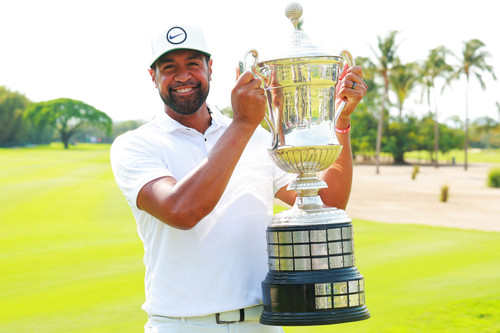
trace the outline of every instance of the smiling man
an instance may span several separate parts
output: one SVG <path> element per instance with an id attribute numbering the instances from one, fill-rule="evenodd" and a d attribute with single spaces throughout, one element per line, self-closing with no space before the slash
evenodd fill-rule
<path id="1" fill-rule="evenodd" d="M 153 52 L 149 72 L 164 105 L 152 121 L 117 138 L 111 148 L 111 163 L 117 183 L 127 199 L 136 220 L 138 233 L 144 245 L 145 280 L 146 298 L 143 308 L 150 318 L 145 326 L 145 332 L 282 332 L 282 328 L 260 325 L 258 320 L 261 312 L 261 283 L 267 272 L 267 262 L 265 232 L 273 211 L 273 198 L 277 197 L 292 205 L 296 194 L 286 190 L 286 186 L 296 176 L 284 172 L 272 163 L 267 153 L 271 135 L 259 126 L 264 116 L 267 101 L 260 81 L 247 71 L 239 77 L 231 93 L 233 120 L 226 117 L 205 102 L 210 90 L 212 63 L 202 32 L 196 26 L 176 25 L 166 29 L 153 39 Z M 330 205 L 344 207 L 349 196 L 352 172 L 348 130 L 344 130 L 338 137 L 344 146 L 341 161 L 322 175 L 327 183 L 336 182 L 336 191 L 324 191 L 321 198 Z M 360 67 L 349 69 L 338 96 L 349 100 L 338 125 L 348 129 L 350 125 L 350 115 L 366 92 Z M 357 90 L 345 88 L 354 86 L 355 81 Z"/>
<path id="2" fill-rule="evenodd" d="M 211 60 L 209 60 L 209 56 L 195 51 L 182 49 L 184 50 L 176 50 L 162 56 L 155 62 L 154 69 L 148 69 L 166 107 L 166 111 L 169 116 L 175 117 L 175 113 L 183 115 L 189 115 L 197 112 L 204 103 L 208 95 L 209 89 L 209 83 L 211 72 Z M 177 75 L 179 70 L 183 70 L 186 69 L 184 78 Z"/>

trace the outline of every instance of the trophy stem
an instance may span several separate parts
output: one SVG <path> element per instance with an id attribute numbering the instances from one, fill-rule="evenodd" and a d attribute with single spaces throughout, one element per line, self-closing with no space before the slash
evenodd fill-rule
<path id="1" fill-rule="evenodd" d="M 320 209 L 324 207 L 324 204 L 318 194 L 319 190 L 322 188 L 326 188 L 329 186 L 323 180 L 319 179 L 316 173 L 308 172 L 310 173 L 299 173 L 298 177 L 293 181 L 289 185 L 289 189 L 294 190 L 298 195 L 295 201 L 294 208 L 304 210 L 309 210 Z"/>
<path id="2" fill-rule="evenodd" d="M 318 194 L 314 196 L 310 196 L 304 197 L 298 196 L 296 199 L 294 206 L 297 209 L 306 211 L 311 210 L 321 209 L 325 207 L 325 206 Z"/>
<path id="3" fill-rule="evenodd" d="M 312 196 L 317 195 L 319 189 L 323 188 L 327 188 L 329 186 L 323 180 L 319 179 L 315 172 L 300 172 L 296 179 L 289 184 L 288 189 L 296 191 L 299 196 Z"/>

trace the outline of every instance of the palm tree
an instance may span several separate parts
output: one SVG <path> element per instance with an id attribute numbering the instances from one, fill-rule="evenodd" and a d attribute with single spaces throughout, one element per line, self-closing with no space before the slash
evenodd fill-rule
<path id="1" fill-rule="evenodd" d="M 485 91 L 486 86 L 482 78 L 482 72 L 489 72 L 495 81 L 496 79 L 492 66 L 488 65 L 486 61 L 490 54 L 484 50 L 485 44 L 481 41 L 477 39 L 472 39 L 463 43 L 464 45 L 461 57 L 457 57 L 459 64 L 455 69 L 454 73 L 450 77 L 448 81 L 455 79 L 459 79 L 463 74 L 466 78 L 466 92 L 465 96 L 466 100 L 465 115 L 465 129 L 464 152 L 464 169 L 467 170 L 468 166 L 468 160 L 467 151 L 469 144 L 469 126 L 468 103 L 468 97 L 470 80 L 470 76 L 474 73 L 482 88 Z"/>
<path id="2" fill-rule="evenodd" d="M 376 74 L 376 65 L 369 58 L 359 56 L 355 58 L 355 63 L 363 68 L 363 79 L 368 87 L 367 93 L 360 103 L 357 107 L 355 112 L 351 115 L 353 125 L 355 122 L 356 126 L 352 128 L 351 143 L 354 155 L 361 154 L 365 161 L 369 159 L 371 154 L 375 149 L 377 125 L 378 111 L 382 94 L 380 85 L 375 80 Z"/>
<path id="3" fill-rule="evenodd" d="M 421 67 L 421 81 L 427 95 L 427 101 L 430 113 L 432 114 L 430 103 L 431 90 L 434 90 L 435 95 L 435 80 L 439 77 L 445 77 L 446 74 L 451 72 L 453 69 L 446 61 L 446 56 L 452 54 L 450 50 L 443 46 L 440 46 L 431 50 L 427 58 L 423 63 Z M 437 169 L 438 165 L 439 139 L 439 126 L 437 105 L 435 105 L 434 120 L 434 165 Z"/>
<path id="4" fill-rule="evenodd" d="M 390 74 L 390 81 L 392 89 L 396 96 L 397 100 L 399 113 L 398 118 L 400 123 L 402 121 L 402 117 L 403 105 L 405 101 L 411 92 L 414 86 L 418 79 L 417 63 L 401 64 L 400 60 L 397 59 L 393 68 Z"/>
<path id="5" fill-rule="evenodd" d="M 376 174 L 379 174 L 380 155 L 383 130 L 383 119 L 386 106 L 389 102 L 388 100 L 389 84 L 390 82 L 389 77 L 393 64 L 396 59 L 396 52 L 399 45 L 396 45 L 395 41 L 398 31 L 390 31 L 387 37 L 384 39 L 377 35 L 378 43 L 378 52 L 372 49 L 378 61 L 378 63 L 376 71 L 382 76 L 384 84 L 384 92 L 382 100 L 377 129 L 376 152 L 375 160 L 376 166 Z"/>

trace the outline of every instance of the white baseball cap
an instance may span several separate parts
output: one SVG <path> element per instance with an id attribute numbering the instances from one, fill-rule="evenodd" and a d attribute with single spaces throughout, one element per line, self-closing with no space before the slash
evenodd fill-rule
<path id="1" fill-rule="evenodd" d="M 164 54 L 179 49 L 189 49 L 201 52 L 209 56 L 211 55 L 207 47 L 204 36 L 199 26 L 185 25 L 172 25 L 152 38 L 152 59 L 150 65 L 152 66 L 156 60 Z"/>

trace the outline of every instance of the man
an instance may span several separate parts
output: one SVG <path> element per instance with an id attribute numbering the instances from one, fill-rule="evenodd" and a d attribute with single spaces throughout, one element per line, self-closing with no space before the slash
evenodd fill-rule
<path id="1" fill-rule="evenodd" d="M 267 154 L 271 135 L 259 127 L 264 115 L 266 103 L 261 81 L 248 72 L 241 74 L 231 93 L 233 119 L 222 116 L 220 112 L 206 103 L 212 74 L 212 61 L 201 31 L 196 26 L 170 26 L 153 40 L 153 55 L 149 72 L 164 104 L 164 109 L 149 123 L 116 139 L 111 148 L 111 161 L 116 180 L 132 209 L 144 248 L 146 302 L 142 306 L 149 316 L 145 332 L 282 332 L 282 328 L 260 325 L 258 321 L 261 310 L 261 283 L 267 272 L 265 231 L 272 215 L 273 196 L 293 205 L 296 193 L 286 190 L 286 186 L 295 176 L 279 170 L 270 160 Z M 330 184 L 335 183 L 336 191 L 322 190 L 321 195 L 326 204 L 344 208 L 348 201 L 352 175 L 352 164 L 349 140 L 350 115 L 366 92 L 366 86 L 363 81 L 361 67 L 350 68 L 339 85 L 338 97 L 349 100 L 337 124 L 339 140 L 344 147 L 337 164 L 323 173 L 322 178 Z"/>

